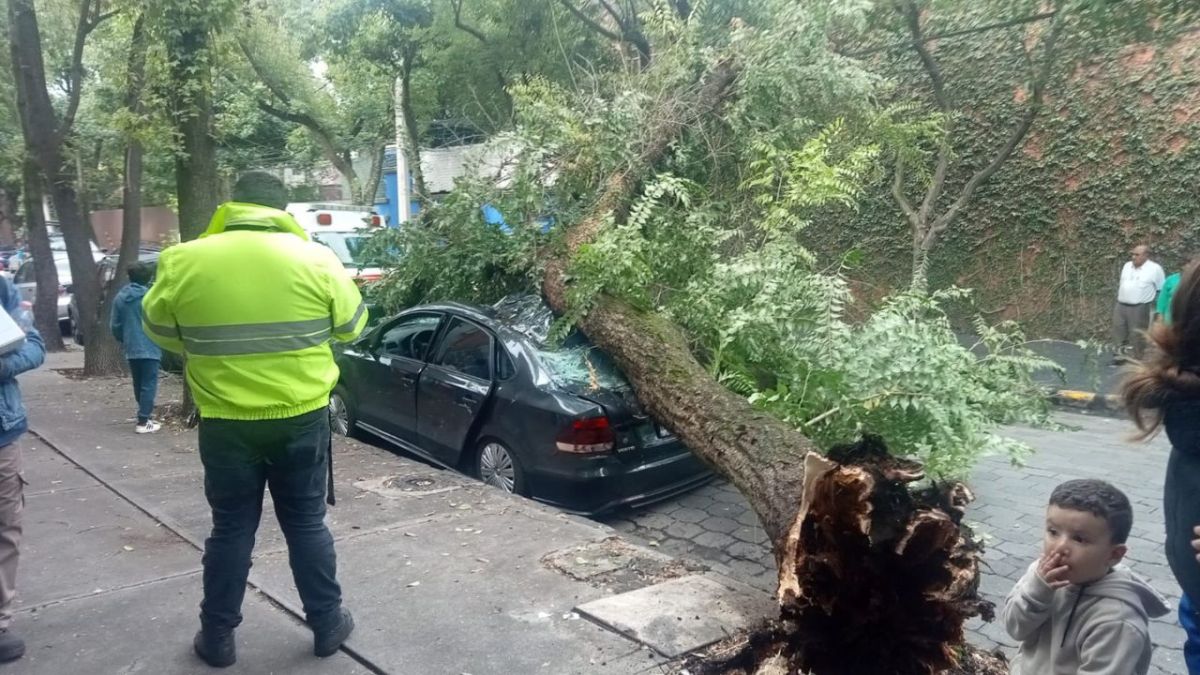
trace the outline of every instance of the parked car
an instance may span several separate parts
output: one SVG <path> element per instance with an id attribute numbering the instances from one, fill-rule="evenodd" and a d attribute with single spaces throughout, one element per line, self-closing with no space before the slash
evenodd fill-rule
<path id="1" fill-rule="evenodd" d="M 69 335 L 72 328 L 69 313 L 69 305 L 71 301 L 71 272 L 67 256 L 63 253 L 55 255 L 53 259 L 56 268 L 59 284 L 57 303 L 57 314 L 61 330 L 64 335 Z M 32 258 L 20 265 L 13 278 L 13 282 L 20 294 L 22 300 L 32 303 L 36 301 L 37 288 L 35 274 L 35 262 Z"/>
<path id="2" fill-rule="evenodd" d="M 115 273 L 118 260 L 118 254 L 109 254 L 98 261 L 97 265 L 101 288 L 111 281 Z M 78 302 L 72 293 L 68 305 L 68 316 L 71 331 L 77 344 L 81 345 L 85 344 L 85 336 L 80 329 L 78 320 L 79 314 Z M 160 253 L 159 249 L 140 249 L 138 258 L 139 262 L 146 262 L 156 265 Z M 125 284 L 123 279 L 121 283 L 117 285 L 118 289 Z"/>
<path id="3" fill-rule="evenodd" d="M 546 339 L 552 316 L 539 297 L 509 298 L 493 307 L 474 307 L 451 303 L 418 306 L 386 320 L 338 354 L 341 378 L 330 402 L 331 423 L 338 434 L 364 431 L 442 466 L 467 472 L 494 486 L 578 513 L 593 514 L 625 505 L 636 506 L 686 491 L 712 480 L 713 473 L 676 438 L 644 412 L 624 377 L 607 356 L 576 333 L 560 347 L 548 346 Z"/>

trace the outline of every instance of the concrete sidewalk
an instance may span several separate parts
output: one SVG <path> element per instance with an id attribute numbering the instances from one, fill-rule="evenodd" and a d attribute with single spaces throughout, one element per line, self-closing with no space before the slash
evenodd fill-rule
<path id="1" fill-rule="evenodd" d="M 337 541 L 340 579 L 359 626 L 341 654 L 320 661 L 311 655 L 311 634 L 301 622 L 284 544 L 267 499 L 245 609 L 246 621 L 237 633 L 239 660 L 231 673 L 622 673 L 657 672 L 668 657 L 576 613 L 581 605 L 701 570 L 652 551 L 620 542 L 611 528 L 502 493 L 471 480 L 362 444 L 347 441 L 335 447 L 336 503 L 326 518 Z M 18 673 L 212 673 L 191 654 L 191 638 L 198 626 L 200 550 L 210 525 L 194 431 L 165 429 L 156 435 L 133 435 L 132 394 L 127 379 L 76 381 L 60 372 L 82 364 L 79 352 L 53 355 L 45 367 L 20 378 L 33 429 L 26 448 L 28 488 L 27 529 L 19 582 L 20 610 L 14 629 L 28 641 L 28 656 L 6 669 Z M 159 402 L 179 395 L 178 379 L 167 378 Z M 769 612 L 770 600 L 760 593 L 747 606 Z M 732 618 L 753 621 L 752 610 Z"/>

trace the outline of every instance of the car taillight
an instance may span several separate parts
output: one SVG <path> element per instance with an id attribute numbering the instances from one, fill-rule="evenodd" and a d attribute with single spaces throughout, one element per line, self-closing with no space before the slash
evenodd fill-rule
<path id="1" fill-rule="evenodd" d="M 317 213 L 317 221 L 318 225 L 328 226 L 332 224 L 332 215 L 329 213 Z"/>
<path id="2" fill-rule="evenodd" d="M 560 432 L 556 440 L 556 448 L 562 452 L 578 454 L 594 454 L 607 452 L 612 450 L 615 444 L 615 438 L 607 417 L 602 416 L 590 418 L 573 420 L 569 425 Z"/>

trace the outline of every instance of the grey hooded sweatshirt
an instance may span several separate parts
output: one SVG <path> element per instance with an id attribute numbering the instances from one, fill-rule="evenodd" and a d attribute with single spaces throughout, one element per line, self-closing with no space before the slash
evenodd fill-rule
<path id="1" fill-rule="evenodd" d="M 1144 675 L 1148 672 L 1152 650 L 1148 624 L 1149 619 L 1167 614 L 1169 609 L 1164 598 L 1148 584 L 1123 565 L 1117 565 L 1103 578 L 1086 585 L 1052 589 L 1037 575 L 1035 561 L 1007 597 L 1002 612 L 1002 619 L 1009 635 L 1022 643 L 1013 673 L 1024 675 Z"/>

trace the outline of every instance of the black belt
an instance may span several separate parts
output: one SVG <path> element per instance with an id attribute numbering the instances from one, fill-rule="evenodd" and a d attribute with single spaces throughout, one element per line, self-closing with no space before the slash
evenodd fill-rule
<path id="1" fill-rule="evenodd" d="M 1119 305 L 1130 307 L 1138 307 L 1152 304 L 1153 301 L 1149 301 L 1141 303 L 1126 303 L 1118 301 Z"/>

